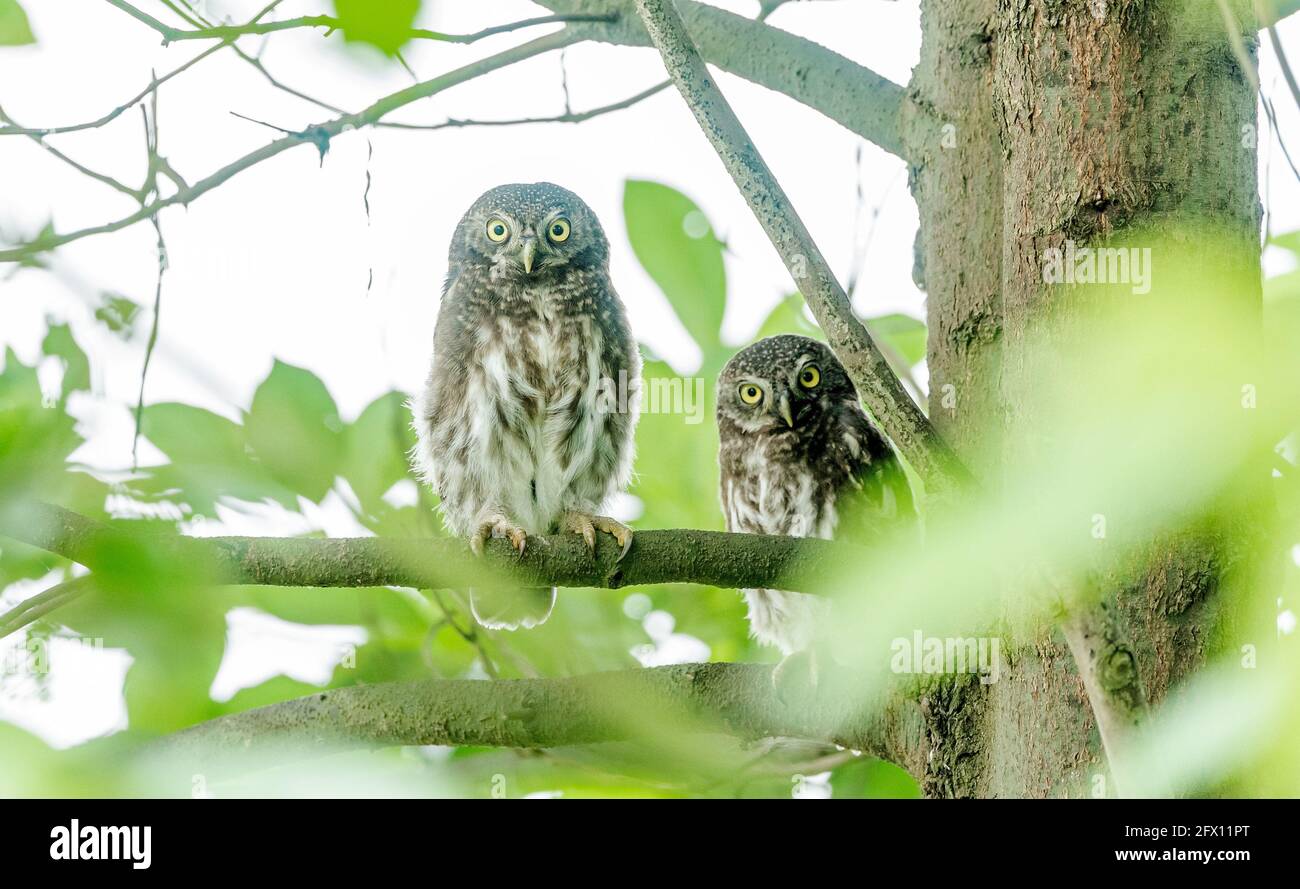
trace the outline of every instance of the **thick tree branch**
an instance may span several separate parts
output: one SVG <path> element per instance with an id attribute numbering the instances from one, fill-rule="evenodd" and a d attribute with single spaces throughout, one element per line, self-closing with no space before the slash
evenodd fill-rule
<path id="1" fill-rule="evenodd" d="M 908 157 L 902 134 L 901 117 L 916 112 L 903 87 L 818 44 L 760 22 L 698 2 L 680 2 L 679 7 L 695 45 L 706 60 L 724 70 L 789 97 L 816 110 L 892 154 Z M 631 0 L 535 0 L 555 13 L 618 14 L 611 23 L 577 23 L 568 28 L 585 39 L 626 46 L 650 46 L 647 33 L 637 20 Z"/>
<path id="2" fill-rule="evenodd" d="M 454 539 L 194 537 L 126 532 L 49 504 L 27 504 L 22 510 L 0 511 L 0 533 L 96 569 L 112 563 L 115 550 L 145 546 L 151 552 L 208 573 L 219 583 L 316 587 L 410 586 L 420 588 L 462 588 L 494 579 L 500 582 L 610 588 L 663 583 L 695 583 L 726 588 L 769 587 L 816 593 L 832 588 L 841 577 L 840 567 L 862 562 L 866 553 L 851 545 L 820 540 L 688 530 L 638 531 L 627 555 L 618 562 L 619 545 L 600 534 L 594 558 L 575 534 L 532 538 L 522 558 L 503 540 L 490 540 L 483 560 L 474 556 L 463 542 Z"/>
<path id="3" fill-rule="evenodd" d="M 969 481 L 968 473 L 900 383 L 864 325 L 856 318 L 849 300 L 796 211 L 707 70 L 671 0 L 635 0 L 637 8 L 669 74 L 786 265 L 838 357 L 843 362 L 866 404 L 931 490 Z"/>
<path id="4" fill-rule="evenodd" d="M 487 681 L 462 680 L 380 684 L 337 689 L 212 720 L 174 734 L 161 742 L 162 751 L 192 769 L 220 769 L 223 762 L 249 756 L 257 766 L 286 757 L 358 747 L 405 745 L 469 745 L 519 747 L 550 747 L 659 737 L 678 732 L 721 732 L 748 739 L 778 736 L 822 740 L 882 757 L 918 775 L 924 767 L 925 741 L 919 706 L 912 700 L 891 694 L 867 707 L 852 694 L 813 696 L 797 704 L 783 703 L 774 690 L 769 667 L 711 662 L 560 678 Z"/>

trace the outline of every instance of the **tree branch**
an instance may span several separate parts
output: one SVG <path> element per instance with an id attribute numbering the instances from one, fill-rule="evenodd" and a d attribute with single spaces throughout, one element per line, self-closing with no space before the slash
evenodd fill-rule
<path id="1" fill-rule="evenodd" d="M 0 616 L 0 638 L 3 638 L 32 623 L 49 613 L 93 590 L 93 582 L 89 576 L 81 576 L 55 585 L 21 602 L 9 611 Z"/>
<path id="2" fill-rule="evenodd" d="M 1118 796 L 1122 796 L 1135 783 L 1128 769 L 1136 734 L 1148 712 L 1146 698 L 1133 650 L 1121 638 L 1116 622 L 1103 603 L 1075 603 L 1075 609 L 1060 625 L 1087 693 Z"/>
<path id="3" fill-rule="evenodd" d="M 287 30 L 324 28 L 329 33 L 346 28 L 346 22 L 338 17 L 324 14 L 296 17 L 274 22 L 251 22 L 247 24 L 199 27 L 191 30 L 172 27 L 142 12 L 123 0 L 107 0 L 110 4 L 120 9 L 158 32 L 166 43 L 188 40 L 216 39 L 230 41 L 245 36 L 264 35 Z M 409 40 L 421 39 L 462 44 L 470 44 L 488 37 L 537 26 L 573 22 L 609 22 L 615 16 L 607 14 L 554 15 L 534 17 L 514 22 L 484 28 L 472 33 L 455 34 L 413 27 L 408 33 Z"/>
<path id="4" fill-rule="evenodd" d="M 359 587 L 389 585 L 423 588 L 463 588 L 488 581 L 569 587 L 615 588 L 658 583 L 695 583 L 725 588 L 775 588 L 814 593 L 830 590 L 841 578 L 839 566 L 862 563 L 866 554 L 859 547 L 830 541 L 691 530 L 649 530 L 636 532 L 631 549 L 619 562 L 619 546 L 606 535 L 599 535 L 595 556 L 589 553 L 577 535 L 533 536 L 522 558 L 503 540 L 490 540 L 483 559 L 474 556 L 463 541 L 451 539 L 217 537 L 205 538 L 127 532 L 52 505 L 40 503 L 0 512 L 0 533 L 95 569 L 112 565 L 114 550 L 145 547 L 155 554 L 209 573 L 220 583 L 315 587 Z"/>
<path id="5" fill-rule="evenodd" d="M 816 110 L 888 152 L 906 158 L 908 154 L 901 132 L 901 117 L 916 110 L 908 100 L 905 89 L 865 67 L 818 44 L 759 22 L 699 2 L 680 2 L 679 7 L 695 44 L 708 62 L 752 82 L 788 96 Z M 535 0 L 555 13 L 617 14 L 611 23 L 575 23 L 568 28 L 585 39 L 626 46 L 651 46 L 648 36 L 633 14 L 632 0 Z"/>
<path id="6" fill-rule="evenodd" d="M 873 414 L 932 491 L 969 482 L 968 473 L 900 383 L 864 325 L 856 318 L 849 300 L 796 211 L 707 70 L 671 0 L 636 0 L 636 6 L 651 38 L 663 58 L 666 69 L 792 275 L 804 297 Z"/>
<path id="7" fill-rule="evenodd" d="M 359 747 L 405 745 L 463 745 L 517 747 L 550 747 L 656 737 L 682 732 L 721 732 L 748 739 L 778 736 L 821 740 L 882 757 L 918 775 L 924 769 L 925 743 L 919 708 L 913 700 L 892 694 L 868 707 L 851 694 L 814 696 L 794 705 L 782 702 L 773 687 L 770 667 L 710 662 L 559 678 L 486 681 L 455 680 L 376 684 L 332 690 L 215 719 L 181 731 L 160 741 L 160 751 L 190 768 L 221 769 L 223 764 L 238 767 L 241 758 L 261 766 L 278 759 Z"/>
<path id="8" fill-rule="evenodd" d="M 565 29 L 474 62 L 430 80 L 418 83 L 380 99 L 361 112 L 341 115 L 327 122 L 275 141 L 244 156 L 197 182 L 165 198 L 158 198 L 130 215 L 109 223 L 64 234 L 45 237 L 28 244 L 0 251 L 0 262 L 19 262 L 35 254 L 48 251 L 90 236 L 118 231 L 152 217 L 165 207 L 188 204 L 242 172 L 287 150 L 303 144 L 318 145 L 348 130 L 370 126 L 392 111 L 494 70 L 573 43 L 579 38 Z"/>

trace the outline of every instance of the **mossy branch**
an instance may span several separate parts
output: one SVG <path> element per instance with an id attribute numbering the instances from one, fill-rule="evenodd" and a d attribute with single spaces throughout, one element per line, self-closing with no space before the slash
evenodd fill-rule
<path id="1" fill-rule="evenodd" d="M 725 733 L 745 739 L 789 737 L 826 741 L 887 759 L 918 775 L 924 764 L 924 730 L 917 703 L 892 694 L 868 707 L 854 695 L 817 694 L 790 705 L 775 693 L 769 667 L 714 662 L 600 673 L 576 677 L 487 681 L 447 680 L 379 684 L 336 689 L 211 720 L 162 739 L 159 751 L 185 770 L 235 771 L 359 747 L 425 745 L 463 745 L 526 748 L 563 746 L 627 740 L 660 740 L 683 733 Z"/>
<path id="2" fill-rule="evenodd" d="M 144 546 L 154 555 L 189 565 L 212 576 L 219 583 L 315 587 L 410 586 L 420 588 L 461 588 L 486 581 L 613 589 L 637 584 L 693 583 L 726 588 L 773 587 L 816 594 L 834 587 L 842 566 L 860 563 L 867 556 L 865 549 L 831 541 L 691 530 L 649 530 L 636 532 L 632 546 L 621 562 L 617 543 L 601 534 L 593 556 L 576 534 L 532 537 L 521 557 L 503 540 L 490 540 L 483 558 L 475 557 L 463 541 L 452 539 L 218 537 L 200 538 L 122 530 L 121 524 L 110 526 L 50 504 L 30 503 L 0 512 L 0 533 L 80 563 L 94 571 L 113 559 L 115 551 Z"/>

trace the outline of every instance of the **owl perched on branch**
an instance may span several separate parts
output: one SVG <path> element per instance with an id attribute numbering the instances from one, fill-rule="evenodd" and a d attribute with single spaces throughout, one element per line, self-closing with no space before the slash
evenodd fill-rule
<path id="1" fill-rule="evenodd" d="M 717 414 L 720 438 L 721 499 L 728 531 L 844 540 L 861 543 L 915 519 L 912 495 L 904 470 L 888 442 L 867 418 L 848 374 L 828 347 L 806 336 L 782 335 L 764 339 L 735 354 L 718 377 Z M 815 644 L 826 635 L 831 603 L 820 597 L 777 590 L 745 589 L 751 633 L 762 643 L 776 646 L 786 657 L 776 677 L 794 655 L 808 653 L 810 680 L 816 682 Z"/>
<path id="2" fill-rule="evenodd" d="M 489 536 L 503 537 L 522 554 L 529 536 L 559 531 L 578 533 L 594 551 L 596 531 L 612 534 L 627 552 L 632 530 L 598 513 L 607 499 L 629 481 L 637 411 L 636 386 L 631 400 L 608 397 L 621 377 L 640 383 L 640 357 L 621 302 L 609 279 L 607 239 L 593 211 L 576 194 L 550 183 L 500 185 L 479 197 L 459 222 L 450 245 L 448 273 L 436 327 L 431 372 L 414 409 L 418 442 L 415 455 L 419 470 L 439 494 L 444 522 L 451 533 L 467 538 L 477 554 Z M 469 594 L 475 618 L 488 628 L 532 627 L 546 620 L 555 604 L 555 589 L 475 589 Z"/>

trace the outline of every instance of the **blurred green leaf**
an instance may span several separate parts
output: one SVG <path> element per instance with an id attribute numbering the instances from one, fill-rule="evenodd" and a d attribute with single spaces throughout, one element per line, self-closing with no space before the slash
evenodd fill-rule
<path id="1" fill-rule="evenodd" d="M 343 428 L 335 403 L 322 381 L 311 372 L 276 360 L 270 374 L 256 391 L 246 423 L 248 441 L 260 462 L 275 480 L 313 501 L 320 501 L 331 487 L 340 470 L 344 451 Z"/>
<path id="2" fill-rule="evenodd" d="M 726 280 L 722 244 L 716 237 L 709 221 L 691 199 L 662 183 L 629 179 L 625 184 L 624 211 L 629 240 L 639 261 L 669 300 L 683 324 L 707 358 L 721 349 L 719 334 L 726 303 Z"/>
<path id="3" fill-rule="evenodd" d="M 365 511 L 373 515 L 386 511 L 382 496 L 399 481 L 411 478 L 408 452 L 415 446 L 415 436 L 405 395 L 394 391 L 381 396 L 365 408 L 357 419 L 344 433 L 344 456 L 340 474 L 346 478 Z"/>
<path id="4" fill-rule="evenodd" d="M 273 480 L 253 458 L 245 444 L 245 430 L 237 424 L 205 409 L 178 403 L 161 403 L 146 406 L 142 418 L 143 435 L 168 457 L 171 465 L 150 468 L 150 478 L 133 482 L 133 488 L 148 497 L 178 501 L 187 504 L 197 515 L 216 516 L 215 503 L 222 497 L 232 497 L 254 502 L 272 498 L 291 508 L 297 504 L 294 492 Z"/>
<path id="5" fill-rule="evenodd" d="M 72 391 L 88 391 L 90 387 L 90 369 L 89 362 L 84 352 L 75 341 L 68 324 L 51 325 L 42 344 L 42 351 L 49 356 L 56 356 L 62 359 L 64 368 L 61 390 L 64 400 Z"/>
<path id="6" fill-rule="evenodd" d="M 36 42 L 26 13 L 16 0 L 0 0 L 0 46 L 12 46 L 29 45 Z"/>
<path id="7" fill-rule="evenodd" d="M 914 778 L 901 768 L 886 761 L 869 757 L 858 757 L 832 770 L 831 781 L 833 798 L 872 799 L 918 799 L 922 797 L 920 788 Z"/>
<path id="8" fill-rule="evenodd" d="M 101 296 L 102 302 L 93 315 L 113 332 L 124 338 L 128 338 L 133 332 L 135 322 L 141 310 L 139 305 L 127 297 L 117 294 L 105 292 Z"/>
<path id="9" fill-rule="evenodd" d="M 927 327 L 924 323 L 912 317 L 897 313 L 893 313 L 867 319 L 865 323 L 873 337 L 894 350 L 910 365 L 914 365 L 924 359 L 926 352 Z"/>
<path id="10" fill-rule="evenodd" d="M 335 8 L 345 40 L 373 45 L 389 56 L 395 55 L 409 40 L 421 7 L 421 0 L 339 0 L 335 0 Z"/>
<path id="11" fill-rule="evenodd" d="M 756 341 L 768 337 L 783 334 L 797 334 L 810 337 L 822 341 L 826 340 L 819 327 L 808 319 L 802 295 L 797 292 L 782 299 L 767 316 L 754 338 Z"/>

